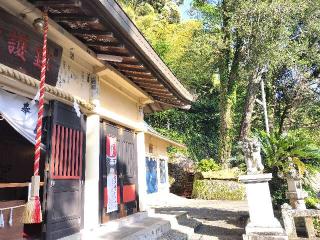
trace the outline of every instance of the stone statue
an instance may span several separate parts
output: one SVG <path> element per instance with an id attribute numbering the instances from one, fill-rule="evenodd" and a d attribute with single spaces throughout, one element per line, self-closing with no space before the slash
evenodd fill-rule
<path id="1" fill-rule="evenodd" d="M 252 139 L 246 138 L 242 143 L 242 149 L 244 154 L 247 167 L 247 174 L 258 174 L 263 173 L 264 167 L 261 160 L 260 149 L 261 151 L 261 145 L 258 139 L 256 138 Z"/>

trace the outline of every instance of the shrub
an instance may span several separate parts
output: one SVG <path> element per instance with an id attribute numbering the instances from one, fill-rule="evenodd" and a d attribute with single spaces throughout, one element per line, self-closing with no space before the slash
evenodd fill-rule
<path id="1" fill-rule="evenodd" d="M 287 201 L 285 194 L 287 190 L 287 186 L 285 178 L 287 174 L 291 174 L 293 169 L 296 169 L 301 177 L 314 173 L 320 169 L 320 154 L 319 147 L 307 136 L 302 133 L 292 131 L 284 135 L 271 134 L 269 137 L 264 131 L 259 134 L 259 138 L 262 144 L 262 152 L 265 163 L 265 172 L 273 172 L 273 178 L 270 183 L 270 188 L 274 204 L 277 209 L 282 204 Z"/>
<path id="2" fill-rule="evenodd" d="M 320 237 L 320 218 L 315 218 L 314 221 L 314 225 L 316 232 L 316 236 L 319 237 Z"/>
<path id="3" fill-rule="evenodd" d="M 220 165 L 216 163 L 213 159 L 202 159 L 202 160 L 198 162 L 197 166 L 197 170 L 200 172 L 202 172 L 217 171 L 221 169 Z"/>
<path id="4" fill-rule="evenodd" d="M 305 199 L 305 203 L 308 209 L 316 209 L 318 204 L 320 203 L 319 199 L 314 197 L 309 197 Z"/>
<path id="5" fill-rule="evenodd" d="M 193 185 L 193 189 L 192 196 L 194 198 L 209 200 L 244 200 L 245 198 L 245 189 L 244 185 L 234 181 L 214 180 L 209 180 L 206 179 L 202 180 L 195 180 Z"/>

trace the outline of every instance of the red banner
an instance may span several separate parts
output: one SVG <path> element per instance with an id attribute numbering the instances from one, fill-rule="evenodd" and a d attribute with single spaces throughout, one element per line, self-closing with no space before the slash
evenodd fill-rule
<path id="1" fill-rule="evenodd" d="M 105 196 L 107 196 L 105 200 L 107 204 L 107 213 L 113 212 L 118 210 L 118 198 L 117 177 L 117 141 L 116 137 L 111 136 L 107 136 L 106 139 L 106 157 L 107 175 L 107 179 Z"/>

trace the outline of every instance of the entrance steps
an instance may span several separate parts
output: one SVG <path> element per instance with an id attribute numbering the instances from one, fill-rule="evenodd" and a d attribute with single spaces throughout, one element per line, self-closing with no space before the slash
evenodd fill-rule
<path id="1" fill-rule="evenodd" d="M 146 212 L 142 212 L 131 215 L 127 217 L 112 221 L 99 227 L 91 231 L 84 231 L 79 234 L 64 238 L 62 240 L 136 240 L 186 240 L 195 233 L 195 229 L 199 228 L 199 223 L 189 218 L 186 212 L 179 212 L 181 211 L 164 213 L 165 212 L 158 213 L 153 210 Z"/>

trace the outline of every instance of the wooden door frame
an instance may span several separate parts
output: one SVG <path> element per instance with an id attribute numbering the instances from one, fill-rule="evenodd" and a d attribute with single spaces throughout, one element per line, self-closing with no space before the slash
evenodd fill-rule
<path id="1" fill-rule="evenodd" d="M 44 240 L 46 238 L 47 226 L 46 217 L 51 210 L 48 209 L 48 187 L 50 187 L 49 181 L 51 180 L 50 175 L 50 162 L 51 154 L 51 150 L 53 126 L 54 118 L 53 114 L 54 108 L 54 104 L 61 104 L 66 105 L 66 104 L 55 100 L 49 101 L 49 105 L 48 118 L 49 116 L 48 125 L 47 139 L 46 150 L 47 152 L 45 161 L 44 178 L 43 195 L 42 210 L 42 214 L 43 218 L 41 235 Z M 86 147 L 82 147 L 82 167 L 80 183 L 80 205 L 81 203 L 80 210 L 80 231 L 84 226 L 84 194 L 85 180 L 85 176 L 86 160 L 85 162 L 86 154 Z M 82 141 L 83 146 L 86 146 L 86 115 L 82 114 L 82 117 L 80 121 L 80 131 L 83 130 L 83 143 Z"/>
<path id="2" fill-rule="evenodd" d="M 100 122 L 100 147 L 99 168 L 99 219 L 101 224 L 108 222 L 113 220 L 114 219 L 110 219 L 104 222 L 103 216 L 104 217 L 103 211 L 104 211 L 104 191 L 103 172 L 104 164 L 106 151 L 105 146 L 106 142 L 105 140 L 106 136 L 104 128 L 104 124 L 106 124 L 106 128 L 109 125 L 114 127 L 118 130 L 121 126 L 119 126 L 108 121 L 101 119 Z M 135 185 L 136 189 L 135 190 L 136 196 L 137 212 L 139 212 L 139 200 L 138 169 L 138 163 L 139 165 L 137 149 L 138 151 L 137 142 L 137 135 L 133 130 L 129 129 L 134 135 L 134 146 L 136 166 L 136 170 Z M 116 137 L 119 138 L 119 135 L 117 130 L 117 132 Z M 115 219 L 120 219 L 121 217 L 119 216 Z M 123 128 L 127 130 L 125 127 L 121 127 Z M 121 200 L 122 196 L 120 196 Z"/>

